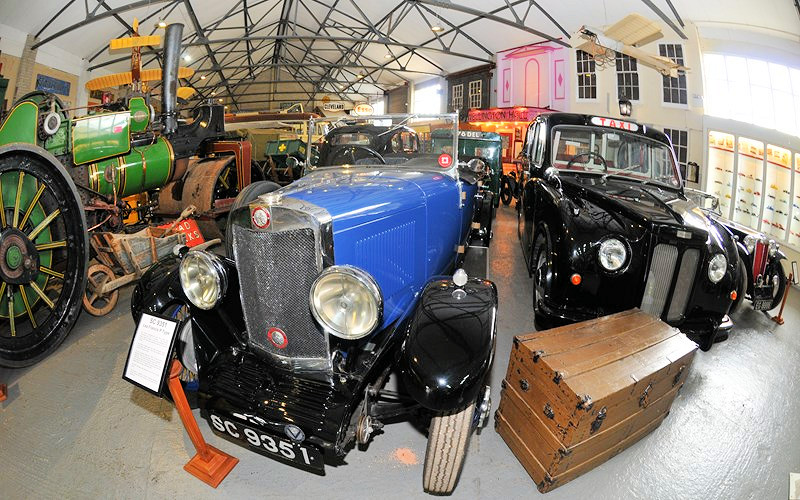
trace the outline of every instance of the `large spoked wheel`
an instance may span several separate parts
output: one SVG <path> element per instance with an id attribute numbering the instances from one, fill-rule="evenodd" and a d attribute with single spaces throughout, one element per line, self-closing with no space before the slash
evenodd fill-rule
<path id="1" fill-rule="evenodd" d="M 88 265 L 88 238 L 85 217 L 75 185 L 54 157 L 36 147 L 15 145 L 0 148 L 0 269 L 0 365 L 11 367 L 28 366 L 40 360 L 57 348 L 71 330 L 80 312 Z"/>
<path id="2" fill-rule="evenodd" d="M 429 430 L 423 477 L 423 486 L 425 491 L 434 494 L 443 495 L 452 493 L 462 469 L 472 428 L 475 405 L 474 403 L 461 410 L 436 416 L 432 419 Z"/>

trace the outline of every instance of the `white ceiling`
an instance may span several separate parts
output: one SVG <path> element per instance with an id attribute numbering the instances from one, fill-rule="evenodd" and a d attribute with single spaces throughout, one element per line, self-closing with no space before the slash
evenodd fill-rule
<path id="1" fill-rule="evenodd" d="M 136 4 L 140 7 L 119 13 L 119 19 L 109 16 L 86 24 L 46 43 L 88 60 L 89 68 L 100 66 L 111 71 L 129 70 L 126 53 L 110 54 L 107 48 L 108 40 L 125 34 L 124 22 L 131 23 L 135 16 L 142 21 L 141 34 L 161 31 L 154 26 L 161 18 L 170 23 L 184 23 L 184 43 L 198 43 L 189 4 L 210 41 L 231 40 L 210 45 L 221 69 L 215 72 L 206 48 L 203 44 L 184 47 L 184 53 L 192 56 L 189 65 L 199 71 L 190 81 L 206 96 L 214 89 L 221 96 L 229 92 L 245 101 L 253 90 L 251 76 L 261 81 L 280 80 L 300 80 L 309 92 L 342 92 L 342 98 L 353 99 L 387 89 L 407 81 L 418 81 L 484 64 L 497 51 L 545 40 L 540 34 L 562 39 L 583 25 L 608 26 L 633 11 L 655 20 L 659 15 L 647 5 L 652 2 L 673 24 L 680 25 L 667 0 L 615 0 L 611 1 L 559 0 L 373 0 L 227 0 L 141 1 L 105 0 L 104 6 L 113 9 Z M 800 41 L 800 15 L 791 0 L 671 0 L 682 21 L 733 28 L 769 30 L 773 34 Z M 95 0 L 0 0 L 1 23 L 28 33 L 38 33 L 41 41 L 86 19 L 86 4 L 97 8 L 93 15 L 102 15 L 107 9 Z M 281 42 L 282 49 L 275 60 L 281 64 L 280 72 L 272 73 L 276 44 L 275 39 L 245 41 L 243 4 L 248 6 L 250 36 L 274 36 L 283 33 L 294 37 Z M 433 23 L 446 28 L 438 36 L 429 27 Z M 312 36 L 344 38 L 336 41 L 296 37 Z M 495 12 L 496 19 L 480 18 L 476 13 Z M 159 64 L 150 55 L 142 59 L 150 67 Z M 412 52 L 402 43 L 426 47 Z M 280 84 L 279 88 L 294 89 L 298 86 Z M 677 34 L 666 27 L 665 34 L 673 37 Z M 70 5 L 46 26 L 66 4 Z M 286 25 L 281 29 L 282 8 Z M 464 25 L 460 33 L 450 28 Z M 229 88 L 221 84 L 224 76 Z M 540 7 L 556 22 L 549 20 Z"/>

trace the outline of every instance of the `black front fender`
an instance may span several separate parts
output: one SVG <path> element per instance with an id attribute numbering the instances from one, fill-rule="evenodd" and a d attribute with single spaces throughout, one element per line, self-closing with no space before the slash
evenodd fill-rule
<path id="1" fill-rule="evenodd" d="M 406 328 L 404 341 L 401 348 L 399 366 L 402 379 L 408 393 L 424 407 L 437 411 L 447 411 L 460 408 L 477 399 L 485 377 L 492 363 L 495 342 L 496 316 L 498 299 L 496 286 L 490 281 L 472 278 L 462 288 L 455 285 L 451 278 L 431 280 L 425 288 Z"/>

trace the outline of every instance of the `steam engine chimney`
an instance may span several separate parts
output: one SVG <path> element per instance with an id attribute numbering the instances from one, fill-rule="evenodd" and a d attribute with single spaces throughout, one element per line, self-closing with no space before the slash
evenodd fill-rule
<path id="1" fill-rule="evenodd" d="M 177 128 L 177 115 L 176 111 L 177 101 L 177 95 L 178 73 L 180 58 L 183 24 L 177 23 L 167 25 L 165 37 L 163 57 L 162 84 L 162 114 L 163 132 L 168 135 L 173 133 Z"/>

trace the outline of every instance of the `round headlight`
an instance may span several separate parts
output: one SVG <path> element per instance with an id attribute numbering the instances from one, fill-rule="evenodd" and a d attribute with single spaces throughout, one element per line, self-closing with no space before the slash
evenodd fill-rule
<path id="1" fill-rule="evenodd" d="M 208 310 L 216 306 L 225 293 L 227 286 L 227 275 L 224 267 L 219 257 L 211 253 L 203 251 L 190 251 L 183 258 L 180 264 L 179 272 L 182 289 L 187 298 L 198 308 Z"/>
<path id="2" fill-rule="evenodd" d="M 623 242 L 615 238 L 608 238 L 601 243 L 598 254 L 599 261 L 602 267 L 608 271 L 617 271 L 623 267 L 627 259 L 627 249 Z"/>
<path id="3" fill-rule="evenodd" d="M 332 335 L 349 340 L 359 339 L 372 333 L 380 324 L 382 312 L 382 299 L 379 287 L 372 277 L 363 270 L 350 266 L 333 266 L 326 269 L 316 280 L 312 286 L 310 294 L 310 308 L 314 317 L 324 330 Z"/>
<path id="4" fill-rule="evenodd" d="M 708 268 L 708 277 L 711 282 L 715 284 L 719 282 L 725 275 L 727 264 L 727 258 L 721 253 L 717 253 L 710 260 Z"/>

